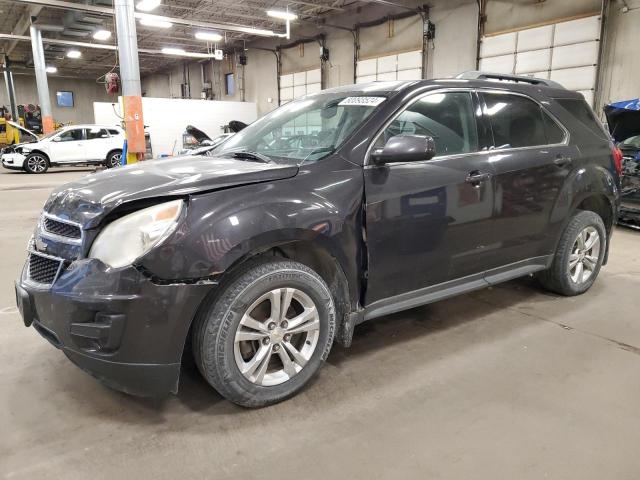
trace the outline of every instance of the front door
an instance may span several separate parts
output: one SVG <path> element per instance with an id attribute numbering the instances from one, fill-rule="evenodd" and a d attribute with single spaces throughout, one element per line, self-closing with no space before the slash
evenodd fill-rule
<path id="1" fill-rule="evenodd" d="M 75 128 L 73 129 L 65 130 L 52 140 L 50 147 L 50 160 L 54 163 L 63 163 L 78 162 L 86 160 L 84 128 Z"/>
<path id="2" fill-rule="evenodd" d="M 436 156 L 427 161 L 388 164 L 383 166 L 366 165 L 364 170 L 366 202 L 366 229 L 369 263 L 367 290 L 365 304 L 455 279 L 481 273 L 484 269 L 484 257 L 493 237 L 491 221 L 494 204 L 492 178 L 493 169 L 488 159 L 489 153 L 481 151 L 482 135 L 478 134 L 476 116 L 478 109 L 474 95 L 467 91 L 431 92 L 410 103 L 381 133 L 374 142 L 373 148 L 382 147 L 390 137 L 403 133 L 422 134 L 433 137 L 436 147 Z"/>

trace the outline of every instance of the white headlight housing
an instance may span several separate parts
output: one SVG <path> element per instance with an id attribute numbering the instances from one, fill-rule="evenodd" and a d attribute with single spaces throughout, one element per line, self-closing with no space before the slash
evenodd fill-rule
<path id="1" fill-rule="evenodd" d="M 176 226 L 184 204 L 183 200 L 175 200 L 140 210 L 120 218 L 107 225 L 99 234 L 93 243 L 89 253 L 89 257 L 98 259 L 113 268 L 117 268 L 129 265 L 160 243 L 172 233 Z"/>

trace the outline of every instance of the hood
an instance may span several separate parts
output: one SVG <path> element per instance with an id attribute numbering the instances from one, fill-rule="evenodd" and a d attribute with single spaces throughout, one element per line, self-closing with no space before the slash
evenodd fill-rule
<path id="1" fill-rule="evenodd" d="M 197 142 L 201 144 L 206 141 L 211 141 L 211 138 L 205 133 L 201 130 L 191 125 L 188 125 L 185 130 L 187 133 L 195 138 Z"/>
<path id="2" fill-rule="evenodd" d="M 636 135 L 640 135 L 640 99 L 632 99 L 613 103 L 605 106 L 604 110 L 607 120 L 609 131 L 616 142 L 621 142 L 628 138 Z"/>
<path id="3" fill-rule="evenodd" d="M 93 228 L 113 209 L 125 203 L 134 201 L 160 197 L 181 196 L 248 184 L 290 178 L 298 173 L 298 166 L 275 164 L 267 164 L 222 157 L 182 156 L 163 159 L 156 159 L 87 176 L 58 188 L 51 194 L 44 207 L 46 211 L 59 217 L 80 223 L 85 228 Z"/>
<path id="4" fill-rule="evenodd" d="M 24 135 L 27 137 L 27 141 L 21 142 L 21 144 L 28 143 L 33 143 L 38 141 L 38 139 L 37 135 L 33 132 L 12 121 L 8 121 L 6 122 L 14 128 L 18 130 Z"/>

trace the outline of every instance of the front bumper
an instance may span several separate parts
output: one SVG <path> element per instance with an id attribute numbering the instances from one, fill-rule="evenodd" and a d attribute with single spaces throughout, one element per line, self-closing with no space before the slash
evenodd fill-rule
<path id="1" fill-rule="evenodd" d="M 110 387 L 135 395 L 146 396 L 160 396 L 177 392 L 182 353 L 191 322 L 200 304 L 211 289 L 212 285 L 179 284 L 157 285 L 133 267 L 112 270 L 96 259 L 81 259 L 64 268 L 50 287 L 30 281 L 27 264 L 20 279 L 16 284 L 17 303 L 26 326 L 33 326 L 40 334 L 57 348 L 61 349 L 71 361 Z"/>
<path id="2" fill-rule="evenodd" d="M 11 169 L 19 170 L 23 168 L 23 164 L 26 157 L 24 155 L 17 153 L 6 153 L 2 154 L 1 163 L 2 161 L 2 166 L 6 168 Z"/>

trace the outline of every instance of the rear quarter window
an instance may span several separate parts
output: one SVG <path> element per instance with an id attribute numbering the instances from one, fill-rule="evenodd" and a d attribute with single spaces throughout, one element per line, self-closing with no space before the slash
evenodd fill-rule
<path id="1" fill-rule="evenodd" d="M 554 99 L 558 104 L 566 110 L 576 119 L 590 130 L 598 135 L 604 135 L 608 137 L 607 133 L 600 121 L 596 117 L 593 111 L 586 102 L 584 99 Z"/>

